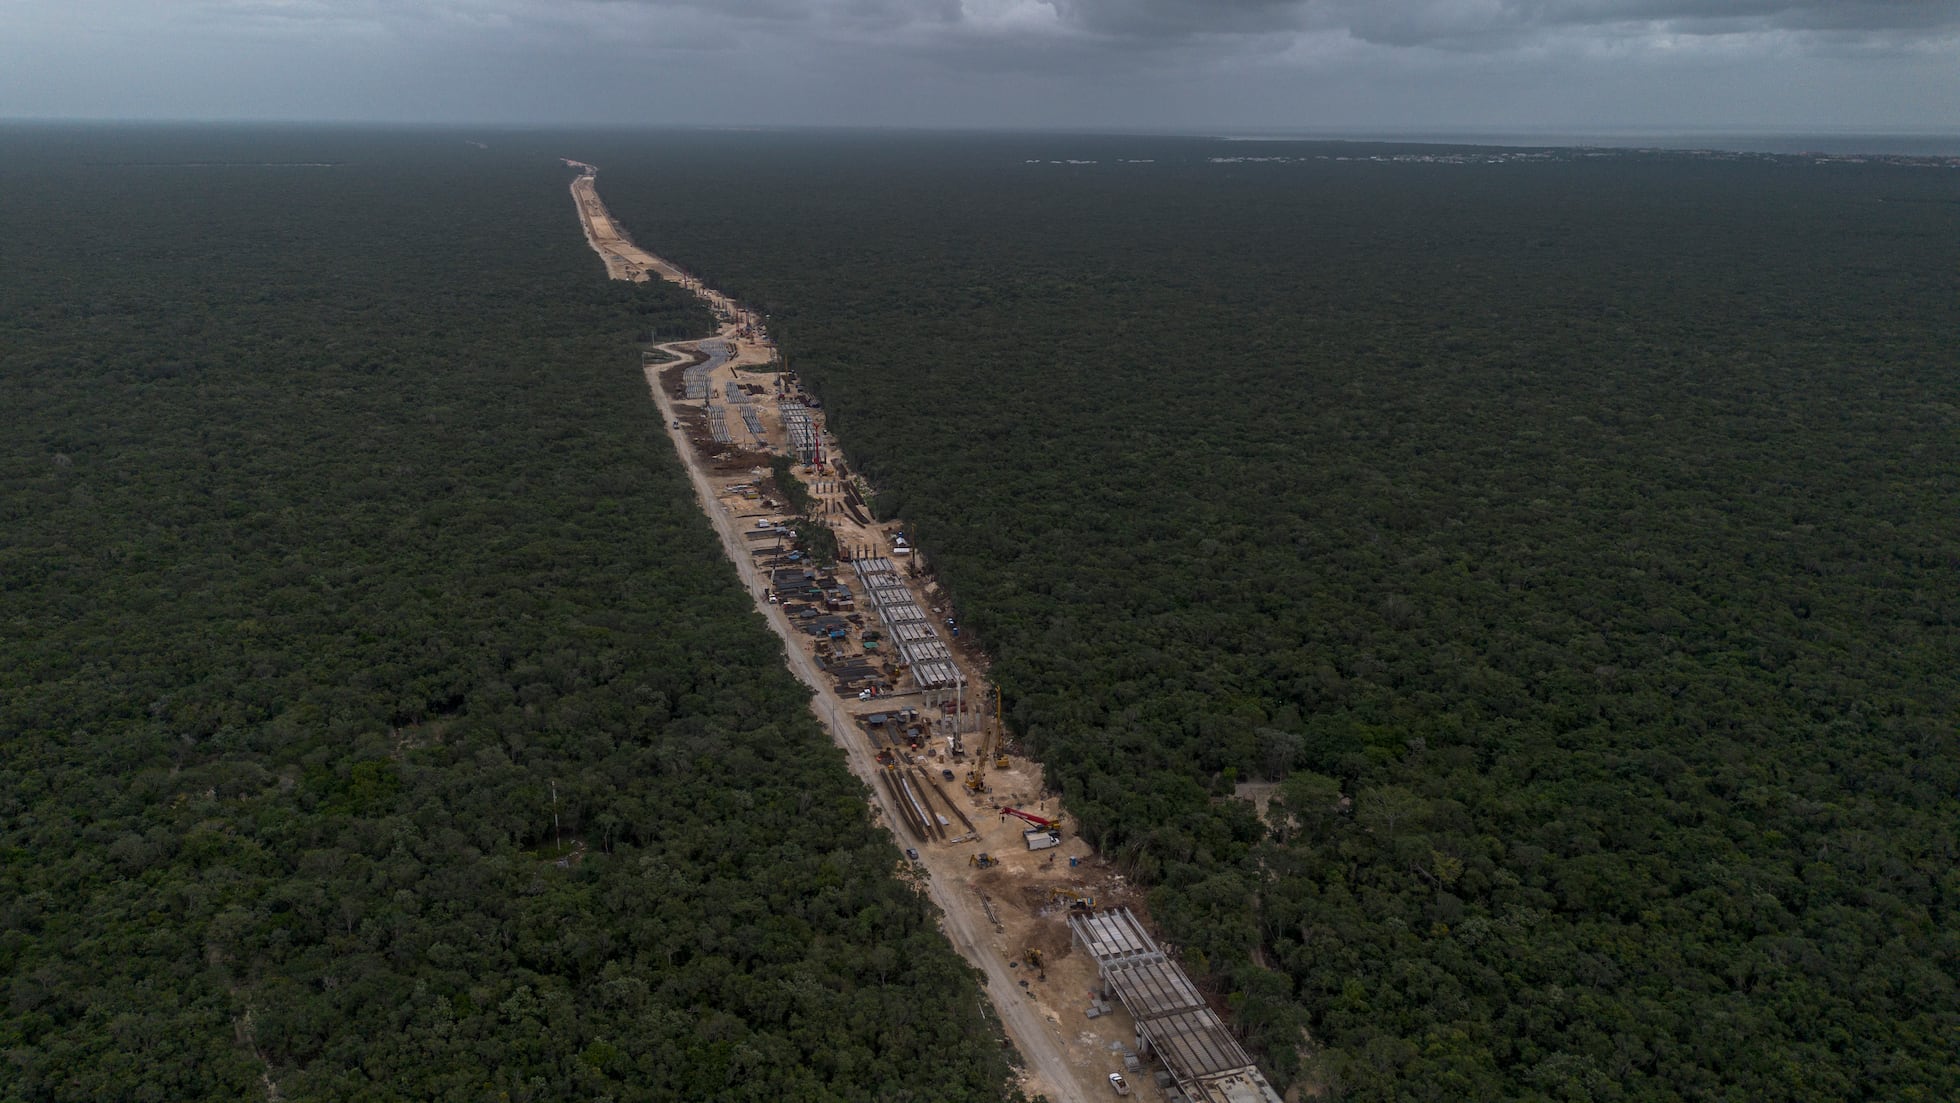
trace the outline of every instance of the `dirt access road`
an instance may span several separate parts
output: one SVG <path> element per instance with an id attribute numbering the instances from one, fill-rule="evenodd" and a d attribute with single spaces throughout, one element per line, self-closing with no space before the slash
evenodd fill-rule
<path id="1" fill-rule="evenodd" d="M 1085 1051 L 1084 1038 L 1064 1038 L 1061 1019 L 1021 986 L 1024 976 L 1009 959 L 1019 951 L 1001 944 L 969 878 L 966 853 L 950 847 L 921 847 L 925 891 L 941 912 L 942 928 L 957 951 L 986 975 L 986 989 L 1008 1036 L 1026 1062 L 1020 1085 L 1029 1095 L 1044 1094 L 1057 1103 L 1089 1103 L 1110 1096 L 1104 1064 Z M 813 691 L 812 708 L 864 784 L 875 809 L 903 847 L 899 813 L 877 779 L 880 768 L 853 721 L 833 694 L 782 607 L 762 598 L 767 582 L 751 559 L 746 538 L 730 512 L 722 507 L 701 457 L 677 425 L 676 406 L 660 383 L 658 366 L 645 368 L 649 387 L 703 509 L 719 533 L 726 552 L 761 613 L 783 641 L 789 669 Z M 767 360 L 768 342 L 753 314 L 718 292 L 705 288 L 676 266 L 638 246 L 616 225 L 597 195 L 594 166 L 566 160 L 581 172 L 570 188 L 589 242 L 605 261 L 613 279 L 646 280 L 654 274 L 696 291 L 724 322 L 716 338 L 734 343 L 737 363 Z M 699 342 L 687 341 L 659 346 L 671 355 L 689 359 Z M 1071 840 L 1073 852 L 1083 850 L 1078 840 Z"/>

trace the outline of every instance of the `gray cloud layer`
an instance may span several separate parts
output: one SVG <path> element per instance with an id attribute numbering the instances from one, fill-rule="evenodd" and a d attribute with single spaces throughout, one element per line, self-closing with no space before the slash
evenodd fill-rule
<path id="1" fill-rule="evenodd" d="M 1400 46 L 1468 39 L 1496 47 L 1538 33 L 1582 30 L 1610 36 L 1669 35 L 1751 35 L 1782 31 L 1822 32 L 1868 36 L 1960 29 L 1960 0 L 1032 0 L 970 3 L 959 0 L 598 0 L 653 8 L 692 9 L 738 19 L 782 20 L 831 27 L 886 30 L 923 25 L 986 32 L 1006 23 L 1027 30 L 1041 27 L 1040 8 L 1052 14 L 1048 29 L 1057 34 L 1075 32 L 1118 39 L 1176 39 L 1335 31 L 1369 42 Z"/>
<path id="2" fill-rule="evenodd" d="M 1960 116 L 1960 0 L 178 0 L 0 0 L 0 117 L 48 115 L 352 117 L 546 121 L 1188 126 L 1846 124 L 1950 128 Z"/>

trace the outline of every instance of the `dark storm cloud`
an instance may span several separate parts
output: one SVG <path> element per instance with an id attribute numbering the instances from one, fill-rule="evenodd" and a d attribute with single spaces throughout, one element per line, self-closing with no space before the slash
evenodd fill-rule
<path id="1" fill-rule="evenodd" d="M 0 116 L 272 117 L 475 121 L 1100 126 L 1557 125 L 1670 123 L 1951 127 L 1960 113 L 1960 0 L 170 0 L 0 0 Z"/>
<path id="2" fill-rule="evenodd" d="M 1349 28 L 1359 38 L 1387 45 L 1462 44 L 1483 41 L 1505 44 L 1549 33 L 1592 35 L 1604 40 L 1657 35 L 1744 36 L 1795 32 L 1856 37 L 1895 38 L 1903 33 L 1960 26 L 1960 4 L 1941 0 L 1828 0 L 1824 2 L 1790 2 L 1783 0 L 1511 0 L 1491 5 L 1418 2 L 1360 6 Z"/>
<path id="3" fill-rule="evenodd" d="M 1092 33 L 1137 39 L 1188 38 L 1218 35 L 1254 35 L 1293 31 L 1343 31 L 1360 40 L 1387 46 L 1482 44 L 1500 48 L 1547 33 L 1589 32 L 1605 39 L 1639 34 L 1740 35 L 1788 31 L 1880 36 L 1960 28 L 1960 0 L 1049 0 L 1064 24 Z"/>
<path id="4" fill-rule="evenodd" d="M 1256 34 L 1298 29 L 1308 24 L 1312 4 L 1294 0 L 1097 0 L 1047 0 L 1063 23 L 1095 33 L 1144 38 L 1226 34 Z"/>
<path id="5" fill-rule="evenodd" d="M 952 24 L 961 20 L 962 0 L 590 0 L 602 4 L 624 4 L 658 8 L 683 9 L 740 21 L 795 24 L 861 29 L 893 29 L 918 24 Z"/>

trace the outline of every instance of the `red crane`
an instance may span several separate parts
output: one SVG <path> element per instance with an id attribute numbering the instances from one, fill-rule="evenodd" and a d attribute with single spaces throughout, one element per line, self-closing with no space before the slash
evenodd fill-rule
<path id="1" fill-rule="evenodd" d="M 1049 819 L 1011 807 L 1002 807 L 997 810 L 1002 815 L 1010 815 L 1021 819 L 1038 828 L 1053 831 L 1059 831 L 1062 825 L 1059 821 Z"/>

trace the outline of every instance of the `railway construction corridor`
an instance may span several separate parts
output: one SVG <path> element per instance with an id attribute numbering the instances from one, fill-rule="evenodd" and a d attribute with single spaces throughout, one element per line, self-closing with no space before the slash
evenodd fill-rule
<path id="1" fill-rule="evenodd" d="M 920 863 L 928 872 L 923 887 L 942 915 L 942 928 L 955 949 L 986 976 L 986 992 L 1008 1037 L 1025 1061 L 1020 1087 L 1031 1097 L 1043 1093 L 1056 1103 L 1087 1103 L 1110 1095 L 1106 1074 L 1114 1068 L 1098 1034 L 1093 1045 L 1064 1035 L 1060 1018 L 1036 999 L 1018 965 L 1019 947 L 1003 947 L 985 896 L 968 885 L 969 852 L 953 846 L 920 846 Z M 650 389 L 703 508 L 721 537 L 726 552 L 761 613 L 784 642 L 788 666 L 813 691 L 812 708 L 845 755 L 901 847 L 906 845 L 896 826 L 906 821 L 887 789 L 876 781 L 882 771 L 870 748 L 801 640 L 784 607 L 762 598 L 769 583 L 752 560 L 745 535 L 730 512 L 722 508 L 700 452 L 690 444 L 681 414 L 659 377 L 669 363 L 645 367 Z M 724 322 L 716 336 L 660 345 L 660 350 L 687 362 L 704 343 L 726 342 L 736 363 L 768 346 L 755 317 L 723 294 L 704 287 L 673 264 L 632 243 L 618 227 L 596 194 L 595 167 L 569 160 L 565 163 L 582 171 L 570 188 L 588 239 L 614 279 L 647 280 L 653 273 L 690 289 L 703 298 Z M 1137 1092 L 1144 1099 L 1156 1098 L 1153 1088 Z"/>

